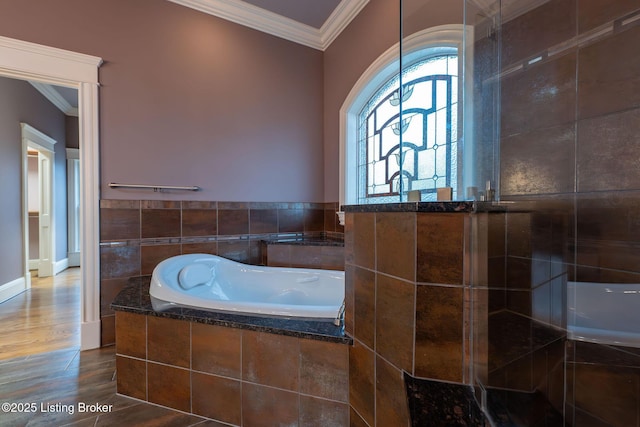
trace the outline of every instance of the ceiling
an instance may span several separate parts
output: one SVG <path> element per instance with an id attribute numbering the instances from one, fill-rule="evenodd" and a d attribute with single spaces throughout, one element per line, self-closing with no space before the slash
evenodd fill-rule
<path id="1" fill-rule="evenodd" d="M 65 115 L 78 117 L 78 90 L 74 88 L 65 87 L 46 84 L 33 81 L 28 82 L 36 89 L 55 106 L 62 111 Z"/>
<path id="2" fill-rule="evenodd" d="M 192 0 L 167 0 L 175 3 L 249 27 L 279 37 L 320 50 L 325 50 L 340 33 L 370 0 Z"/>

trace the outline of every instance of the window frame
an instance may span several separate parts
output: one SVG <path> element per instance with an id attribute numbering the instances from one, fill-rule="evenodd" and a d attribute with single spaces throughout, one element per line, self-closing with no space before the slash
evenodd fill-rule
<path id="1" fill-rule="evenodd" d="M 389 80 L 400 72 L 400 63 L 404 69 L 428 56 L 437 55 L 438 48 L 456 48 L 458 53 L 459 75 L 459 91 L 458 113 L 460 126 L 459 139 L 465 144 L 462 161 L 464 170 L 460 171 L 463 176 L 473 177 L 473 145 L 470 138 L 462 139 L 466 135 L 473 135 L 471 119 L 472 94 L 473 56 L 473 37 L 472 27 L 461 24 L 451 24 L 429 28 L 411 35 L 394 45 L 377 58 L 360 77 L 345 100 L 340 110 L 339 173 L 339 199 L 340 205 L 355 204 L 358 199 L 357 176 L 357 130 L 359 113 L 372 96 Z M 464 182 L 460 179 L 458 186 L 464 188 Z M 402 58 L 399 56 L 402 48 Z"/>

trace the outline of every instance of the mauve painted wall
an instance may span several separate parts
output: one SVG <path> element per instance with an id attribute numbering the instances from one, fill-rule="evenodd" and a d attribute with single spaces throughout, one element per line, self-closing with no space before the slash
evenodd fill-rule
<path id="1" fill-rule="evenodd" d="M 100 126 L 102 199 L 161 199 L 252 201 L 323 201 L 322 100 L 322 52 L 290 42 L 163 0 L 0 0 L 0 35 L 98 56 L 106 61 L 100 69 Z M 148 191 L 109 189 L 108 182 L 202 186 L 203 191 L 195 193 L 155 193 Z"/>
<path id="2" fill-rule="evenodd" d="M 56 237 L 56 261 L 67 257 L 66 174 L 65 129 L 65 115 L 48 101 L 27 82 L 0 77 L 0 194 L 3 202 L 0 212 L 0 286 L 23 276 L 23 258 L 24 250 L 22 238 L 22 147 L 20 122 L 25 122 L 56 140 L 55 157 L 55 191 L 54 198 Z"/>
<path id="3" fill-rule="evenodd" d="M 368 4 L 324 53 L 324 153 L 325 159 L 324 182 L 324 201 L 336 201 L 339 197 L 339 111 L 352 88 L 365 70 L 384 52 L 400 40 L 400 0 L 371 0 Z M 446 24 L 459 24 L 464 22 L 464 0 L 403 0 L 403 31 L 406 36 L 423 29 Z"/>

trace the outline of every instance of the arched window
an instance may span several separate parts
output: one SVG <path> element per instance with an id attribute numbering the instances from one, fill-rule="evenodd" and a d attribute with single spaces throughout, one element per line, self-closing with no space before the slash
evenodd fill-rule
<path id="1" fill-rule="evenodd" d="M 426 30 L 402 41 L 402 61 L 399 61 L 398 46 L 389 50 L 374 62 L 355 85 L 341 109 L 341 187 L 340 202 L 344 204 L 369 204 L 407 201 L 408 191 L 419 191 L 423 201 L 436 200 L 436 188 L 452 187 L 454 200 L 462 189 L 463 151 L 461 124 L 463 87 L 461 83 L 463 74 L 462 47 L 465 33 L 463 25 L 447 25 Z"/>

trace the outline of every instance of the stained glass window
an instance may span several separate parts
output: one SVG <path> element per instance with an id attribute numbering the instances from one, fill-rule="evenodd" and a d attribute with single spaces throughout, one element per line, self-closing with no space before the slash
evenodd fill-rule
<path id="1" fill-rule="evenodd" d="M 458 163 L 457 136 L 458 120 L 458 56 L 452 53 L 429 57 L 411 65 L 381 86 L 365 105 L 358 117 L 358 203 L 382 203 L 404 201 L 403 195 L 412 190 L 420 190 L 423 200 L 436 200 L 436 189 L 440 187 L 457 187 Z"/>

